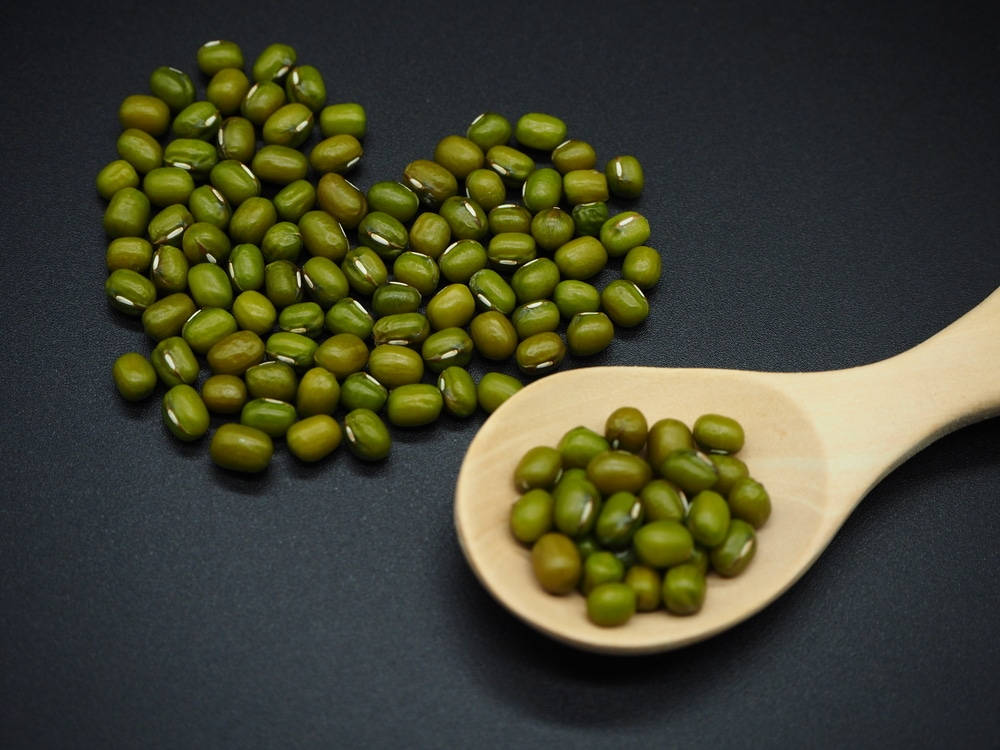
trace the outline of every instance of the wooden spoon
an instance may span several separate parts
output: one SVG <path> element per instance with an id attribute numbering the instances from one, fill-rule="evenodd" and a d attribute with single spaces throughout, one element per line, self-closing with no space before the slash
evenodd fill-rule
<path id="1" fill-rule="evenodd" d="M 788 589 L 815 561 L 864 495 L 894 468 L 934 440 L 962 426 L 1000 413 L 1000 293 L 999 289 L 963 317 L 919 346 L 880 362 L 844 370 L 804 373 L 770 373 L 750 371 L 637 367 L 594 367 L 561 372 L 533 382 L 503 404 L 485 423 L 471 443 L 458 476 L 454 513 L 459 542 L 472 568 L 484 586 L 516 616 L 551 637 L 586 650 L 618 654 L 666 651 L 708 638 L 752 616 Z M 510 506 L 517 497 L 511 475 L 523 452 L 536 445 L 555 445 L 566 430 L 581 424 L 601 432 L 609 412 L 624 404 L 640 408 L 650 422 L 673 416 L 690 424 L 703 412 L 723 413 L 741 421 L 748 440 L 740 456 L 771 495 L 773 514 L 759 531 L 757 555 L 743 575 L 728 580 L 711 574 L 704 608 L 694 616 L 680 617 L 661 611 L 636 615 L 622 628 L 600 628 L 587 620 L 584 598 L 576 593 L 561 598 L 544 593 L 532 576 L 529 551 L 514 541 L 508 527 Z"/>

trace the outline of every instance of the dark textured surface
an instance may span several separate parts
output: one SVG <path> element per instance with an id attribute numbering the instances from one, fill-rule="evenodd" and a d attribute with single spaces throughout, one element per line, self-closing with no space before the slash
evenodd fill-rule
<path id="1" fill-rule="evenodd" d="M 461 457 L 481 419 L 396 436 L 394 455 L 384 466 L 364 467 L 342 451 L 320 468 L 302 468 L 282 451 L 263 479 L 238 479 L 212 468 L 205 443 L 182 447 L 160 426 L 157 403 L 127 406 L 115 396 L 108 372 L 115 355 L 145 345 L 141 331 L 108 310 L 102 294 L 104 237 L 92 178 L 114 155 L 117 104 L 162 63 L 194 70 L 194 51 L 203 40 L 224 35 L 241 43 L 250 59 L 269 41 L 287 41 L 326 74 L 332 100 L 362 100 L 372 123 L 358 183 L 387 179 L 488 107 L 513 117 L 529 109 L 557 113 L 601 155 L 632 151 L 646 164 L 647 192 L 637 205 L 649 218 L 667 270 L 645 327 L 618 340 L 601 362 L 782 370 L 836 369 L 879 359 L 916 344 L 970 309 L 1000 283 L 1000 46 L 990 4 L 941 3 L 712 3 L 506 6 L 463 4 L 287 4 L 264 14 L 240 3 L 82 5 L 75 14 L 37 3 L 6 11 L 4 30 L 2 313 L 0 404 L 4 430 L 0 515 L 0 745 L 18 747 L 573 746 L 995 746 L 1000 738 L 997 620 L 1000 513 L 1000 423 L 990 420 L 942 439 L 894 472 L 867 497 L 811 572 L 769 609 L 716 639 L 677 652 L 641 660 L 598 657 L 558 646 L 515 621 L 479 588 L 452 535 L 451 496 Z"/>

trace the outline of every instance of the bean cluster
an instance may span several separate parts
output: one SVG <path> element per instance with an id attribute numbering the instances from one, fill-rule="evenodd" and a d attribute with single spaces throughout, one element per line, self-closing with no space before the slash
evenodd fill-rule
<path id="1" fill-rule="evenodd" d="M 239 421 L 222 425 L 212 437 L 211 457 L 224 468 L 253 472 L 267 468 L 278 438 L 302 461 L 316 461 L 333 452 L 344 437 L 353 454 L 374 461 L 388 456 L 392 442 L 385 421 L 402 428 L 429 424 L 443 412 L 466 418 L 480 408 L 489 413 L 522 386 L 522 380 L 498 370 L 512 360 L 523 377 L 536 377 L 557 370 L 568 353 L 583 358 L 606 350 L 618 328 L 639 326 L 650 313 L 645 293 L 660 280 L 660 254 L 646 244 L 651 232 L 647 220 L 636 211 L 609 212 L 611 198 L 630 201 L 641 195 L 645 178 L 637 158 L 625 155 L 609 159 L 600 171 L 591 144 L 568 137 L 565 122 L 545 113 L 526 113 L 514 122 L 492 111 L 474 118 L 465 134 L 442 137 L 430 159 L 416 159 L 403 168 L 400 180 L 376 181 L 364 191 L 345 178 L 362 159 L 367 125 L 365 109 L 356 102 L 328 103 L 324 78 L 315 66 L 300 64 L 292 46 L 272 43 L 245 73 L 242 49 L 230 40 L 205 43 L 196 54 L 205 94 L 201 100 L 190 75 L 173 67 L 158 67 L 149 78 L 150 93 L 127 96 L 119 108 L 118 155 L 97 176 L 97 191 L 107 202 L 103 225 L 108 236 L 106 296 L 116 311 L 139 318 L 153 349 L 123 354 L 113 365 L 114 382 L 126 400 L 147 399 L 162 382 L 164 423 L 179 440 L 195 441 L 210 431 L 212 414 Z M 592 282 L 611 260 L 620 259 L 620 277 L 598 289 Z M 487 372 L 474 381 L 473 361 Z"/>
<path id="2" fill-rule="evenodd" d="M 531 562 L 536 579 L 545 591 L 561 596 L 578 589 L 587 599 L 587 616 L 598 626 L 624 625 L 635 612 L 663 609 L 680 616 L 700 611 L 706 595 L 706 575 L 711 571 L 725 577 L 737 576 L 749 565 L 756 551 L 756 530 L 766 523 L 771 513 L 771 500 L 764 487 L 750 476 L 746 464 L 735 455 L 744 445 L 744 431 L 737 421 L 715 413 L 700 416 L 691 428 L 677 419 L 663 419 L 648 427 L 644 415 L 634 407 L 621 407 L 608 416 L 603 435 L 582 425 L 567 432 L 556 447 L 538 446 L 527 451 L 515 469 L 514 482 L 521 495 L 511 508 L 510 527 L 514 538 L 531 548 Z"/>

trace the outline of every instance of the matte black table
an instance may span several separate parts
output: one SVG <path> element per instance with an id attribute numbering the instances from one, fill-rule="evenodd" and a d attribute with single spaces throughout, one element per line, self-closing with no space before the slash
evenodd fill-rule
<path id="1" fill-rule="evenodd" d="M 771 608 L 725 634 L 681 651 L 639 659 L 600 657 L 559 646 L 515 620 L 481 588 L 464 562 L 452 529 L 452 492 L 464 449 L 484 418 L 444 419 L 428 430 L 396 431 L 393 455 L 384 465 L 362 465 L 343 450 L 318 467 L 305 467 L 281 450 L 263 478 L 240 478 L 212 467 L 205 442 L 181 446 L 160 425 L 158 400 L 127 406 L 114 392 L 108 371 L 118 353 L 147 346 L 139 327 L 110 310 L 103 297 L 105 239 L 93 177 L 115 154 L 117 103 L 146 87 L 150 70 L 165 63 L 195 72 L 194 51 L 207 38 L 232 38 L 253 58 L 269 41 L 286 41 L 325 73 L 331 101 L 361 101 L 371 118 L 358 184 L 392 178 L 483 110 L 553 112 L 596 147 L 601 159 L 632 152 L 646 165 L 646 193 L 634 206 L 648 216 L 666 267 L 647 322 L 586 363 L 817 371 L 868 363 L 915 345 L 966 312 L 1000 284 L 1000 58 L 994 6 L 988 3 L 641 3 L 508 5 L 464 3 L 288 3 L 262 10 L 245 3 L 97 3 L 70 9 L 35 2 L 6 10 L 4 23 L 2 296 L 0 534 L 0 741 L 4 747 L 135 747 L 838 746 L 995 746 L 1000 739 L 998 618 L 1000 547 L 1000 423 L 993 419 L 951 434 L 911 459 L 870 493 L 813 569 Z"/>

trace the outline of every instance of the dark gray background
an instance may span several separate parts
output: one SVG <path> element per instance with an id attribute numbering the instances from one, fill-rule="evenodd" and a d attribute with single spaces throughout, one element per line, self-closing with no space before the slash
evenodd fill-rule
<path id="1" fill-rule="evenodd" d="M 602 156 L 634 152 L 646 166 L 647 191 L 636 206 L 648 216 L 666 268 L 645 327 L 618 340 L 600 363 L 815 371 L 867 363 L 915 345 L 973 307 L 1000 283 L 1000 47 L 990 3 L 642 3 L 570 4 L 284 3 L 258 13 L 248 3 L 97 3 L 73 12 L 36 2 L 5 12 L 3 104 L 0 395 L 3 453 L 0 513 L 0 744 L 10 747 L 243 747 L 557 745 L 866 746 L 995 746 L 1000 736 L 997 620 L 1000 513 L 1000 424 L 995 418 L 946 437 L 899 468 L 868 496 L 811 571 L 777 603 L 738 628 L 682 651 L 639 659 L 599 657 L 561 647 L 517 622 L 489 597 L 469 572 L 453 535 L 451 508 L 454 479 L 481 417 L 397 435 L 392 460 L 371 468 L 340 452 L 319 468 L 303 468 L 281 451 L 264 478 L 237 479 L 212 467 L 205 443 L 182 447 L 161 428 L 157 402 L 127 406 L 115 395 L 108 371 L 118 353 L 146 346 L 140 330 L 109 310 L 102 296 L 104 239 L 93 177 L 114 155 L 117 104 L 163 63 L 195 71 L 194 52 L 203 41 L 221 36 L 239 41 L 250 61 L 269 41 L 290 42 L 326 75 L 331 101 L 359 100 L 369 109 L 370 129 L 359 184 L 390 178 L 483 110 L 556 112 Z"/>

